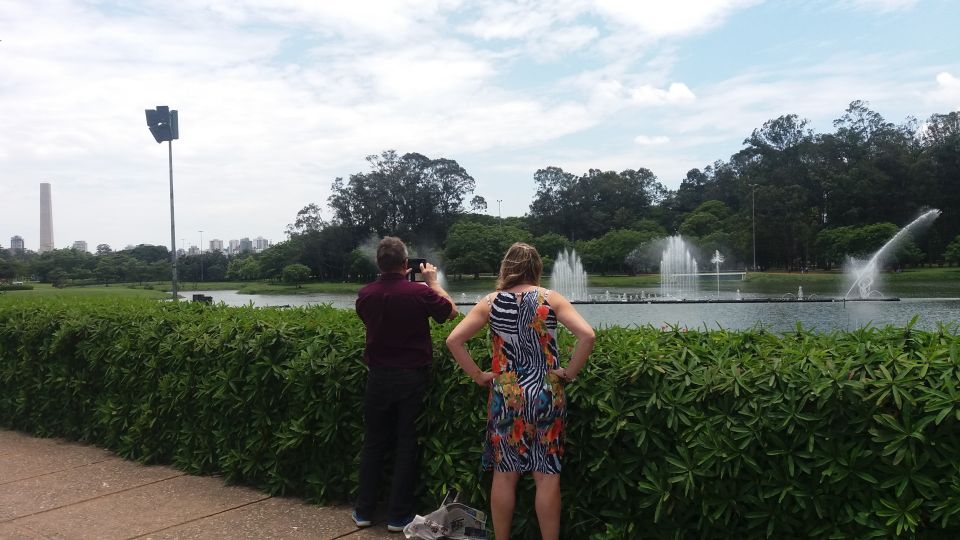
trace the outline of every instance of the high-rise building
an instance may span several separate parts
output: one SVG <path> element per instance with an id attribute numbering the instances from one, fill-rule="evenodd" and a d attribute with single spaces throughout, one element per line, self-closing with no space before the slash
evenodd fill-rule
<path id="1" fill-rule="evenodd" d="M 89 251 L 88 250 L 88 246 L 87 242 L 82 240 L 78 240 L 73 243 L 72 248 L 74 250 L 85 252 Z"/>
<path id="2" fill-rule="evenodd" d="M 249 238 L 245 237 L 240 239 L 239 244 L 239 252 L 243 253 L 252 251 L 253 247 L 253 244 Z"/>
<path id="3" fill-rule="evenodd" d="M 253 240 L 253 248 L 255 252 L 259 253 L 266 249 L 270 247 L 270 241 L 260 236 L 259 236 Z"/>
<path id="4" fill-rule="evenodd" d="M 214 239 L 209 241 L 209 252 L 219 251 L 223 251 L 223 241 L 219 239 Z"/>
<path id="5" fill-rule="evenodd" d="M 41 253 L 50 251 L 54 249 L 54 244 L 52 214 L 52 208 L 51 187 L 50 183 L 40 183 L 40 239 L 38 251 Z"/>
<path id="6" fill-rule="evenodd" d="M 18 235 L 16 235 L 10 238 L 10 253 L 23 253 L 25 249 L 24 245 L 24 241 L 22 237 Z"/>
<path id="7" fill-rule="evenodd" d="M 229 241 L 228 254 L 233 255 L 239 253 L 240 245 L 239 240 L 231 239 Z"/>

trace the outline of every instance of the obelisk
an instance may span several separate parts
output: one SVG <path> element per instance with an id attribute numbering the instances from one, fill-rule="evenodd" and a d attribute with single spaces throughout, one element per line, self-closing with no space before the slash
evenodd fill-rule
<path id="1" fill-rule="evenodd" d="M 39 252 L 41 253 L 54 250 L 52 214 L 51 189 L 50 183 L 40 183 L 40 233 Z"/>

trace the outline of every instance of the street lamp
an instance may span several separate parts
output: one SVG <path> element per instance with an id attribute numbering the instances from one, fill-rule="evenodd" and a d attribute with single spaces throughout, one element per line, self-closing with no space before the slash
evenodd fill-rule
<path id="1" fill-rule="evenodd" d="M 200 282 L 204 281 L 203 272 L 203 251 L 204 253 L 203 244 L 203 230 L 200 230 L 200 254 L 199 252 L 200 258 Z"/>
<path id="2" fill-rule="evenodd" d="M 751 184 L 752 208 L 752 224 L 753 246 L 753 270 L 757 272 L 756 255 L 756 229 L 755 206 L 755 192 L 756 184 Z"/>
<path id="3" fill-rule="evenodd" d="M 175 302 L 178 298 L 177 257 L 175 239 L 174 199 L 172 157 L 172 140 L 178 139 L 178 111 L 170 110 L 168 106 L 157 106 L 156 109 L 145 109 L 146 122 L 157 143 L 168 142 L 169 187 L 170 193 L 171 232 L 172 296 Z"/>

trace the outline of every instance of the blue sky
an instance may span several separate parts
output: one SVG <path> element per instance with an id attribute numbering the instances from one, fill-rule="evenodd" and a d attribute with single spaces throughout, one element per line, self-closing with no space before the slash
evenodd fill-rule
<path id="1" fill-rule="evenodd" d="M 614 0 L 503 1 L 413 0 L 331 2 L 284 0 L 182 0 L 177 2 L 89 0 L 0 1 L 0 186 L 0 244 L 19 233 L 31 250 L 38 246 L 39 182 L 53 184 L 55 243 L 61 248 L 83 239 L 90 245 L 169 244 L 169 218 L 165 148 L 152 142 L 141 111 L 164 103 L 180 111 L 181 139 L 174 144 L 178 237 L 196 245 L 201 229 L 205 240 L 263 236 L 278 242 L 299 208 L 311 202 L 325 204 L 333 178 L 366 170 L 365 156 L 390 149 L 458 160 L 475 178 L 494 215 L 500 198 L 502 215 L 524 215 L 533 195 L 533 172 L 552 165 L 580 175 L 588 169 L 650 168 L 668 188 L 677 188 L 687 170 L 728 158 L 763 121 L 792 112 L 810 120 L 813 129 L 826 132 L 851 101 L 861 99 L 892 122 L 960 109 L 960 40 L 954 26 L 960 19 L 960 3 L 943 0 L 693 0 L 666 2 Z"/>

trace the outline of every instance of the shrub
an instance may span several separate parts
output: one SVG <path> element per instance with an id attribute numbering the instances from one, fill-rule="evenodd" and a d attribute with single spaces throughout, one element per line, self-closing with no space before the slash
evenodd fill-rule
<path id="1" fill-rule="evenodd" d="M 0 291 L 5 291 L 28 290 L 33 290 L 33 285 L 28 285 L 21 283 L 16 284 L 0 284 Z"/>
<path id="2" fill-rule="evenodd" d="M 579 380 L 568 387 L 569 417 L 563 486 L 564 538 L 774 538 L 957 537 L 960 531 L 960 345 L 955 326 L 925 333 L 906 327 L 817 334 L 801 329 L 781 336 L 762 331 L 690 331 L 614 327 L 599 330 L 595 352 Z M 190 473 L 221 473 L 230 481 L 251 484 L 272 493 L 296 494 L 318 502 L 349 501 L 355 489 L 362 430 L 363 328 L 353 312 L 325 306 L 280 310 L 121 300 L 4 299 L 0 300 L 0 424 L 16 429 L 95 443 L 144 462 L 169 462 Z M 485 505 L 488 480 L 478 469 L 487 396 L 459 371 L 441 343 L 454 322 L 434 327 L 435 367 L 427 413 L 420 420 L 423 435 L 422 509 L 435 507 L 446 488 L 457 487 L 477 506 Z M 517 537 L 537 537 L 529 480 L 524 481 L 518 502 Z M 490 361 L 484 338 L 469 343 L 478 361 Z M 572 337 L 564 333 L 559 347 L 568 355 Z"/>

